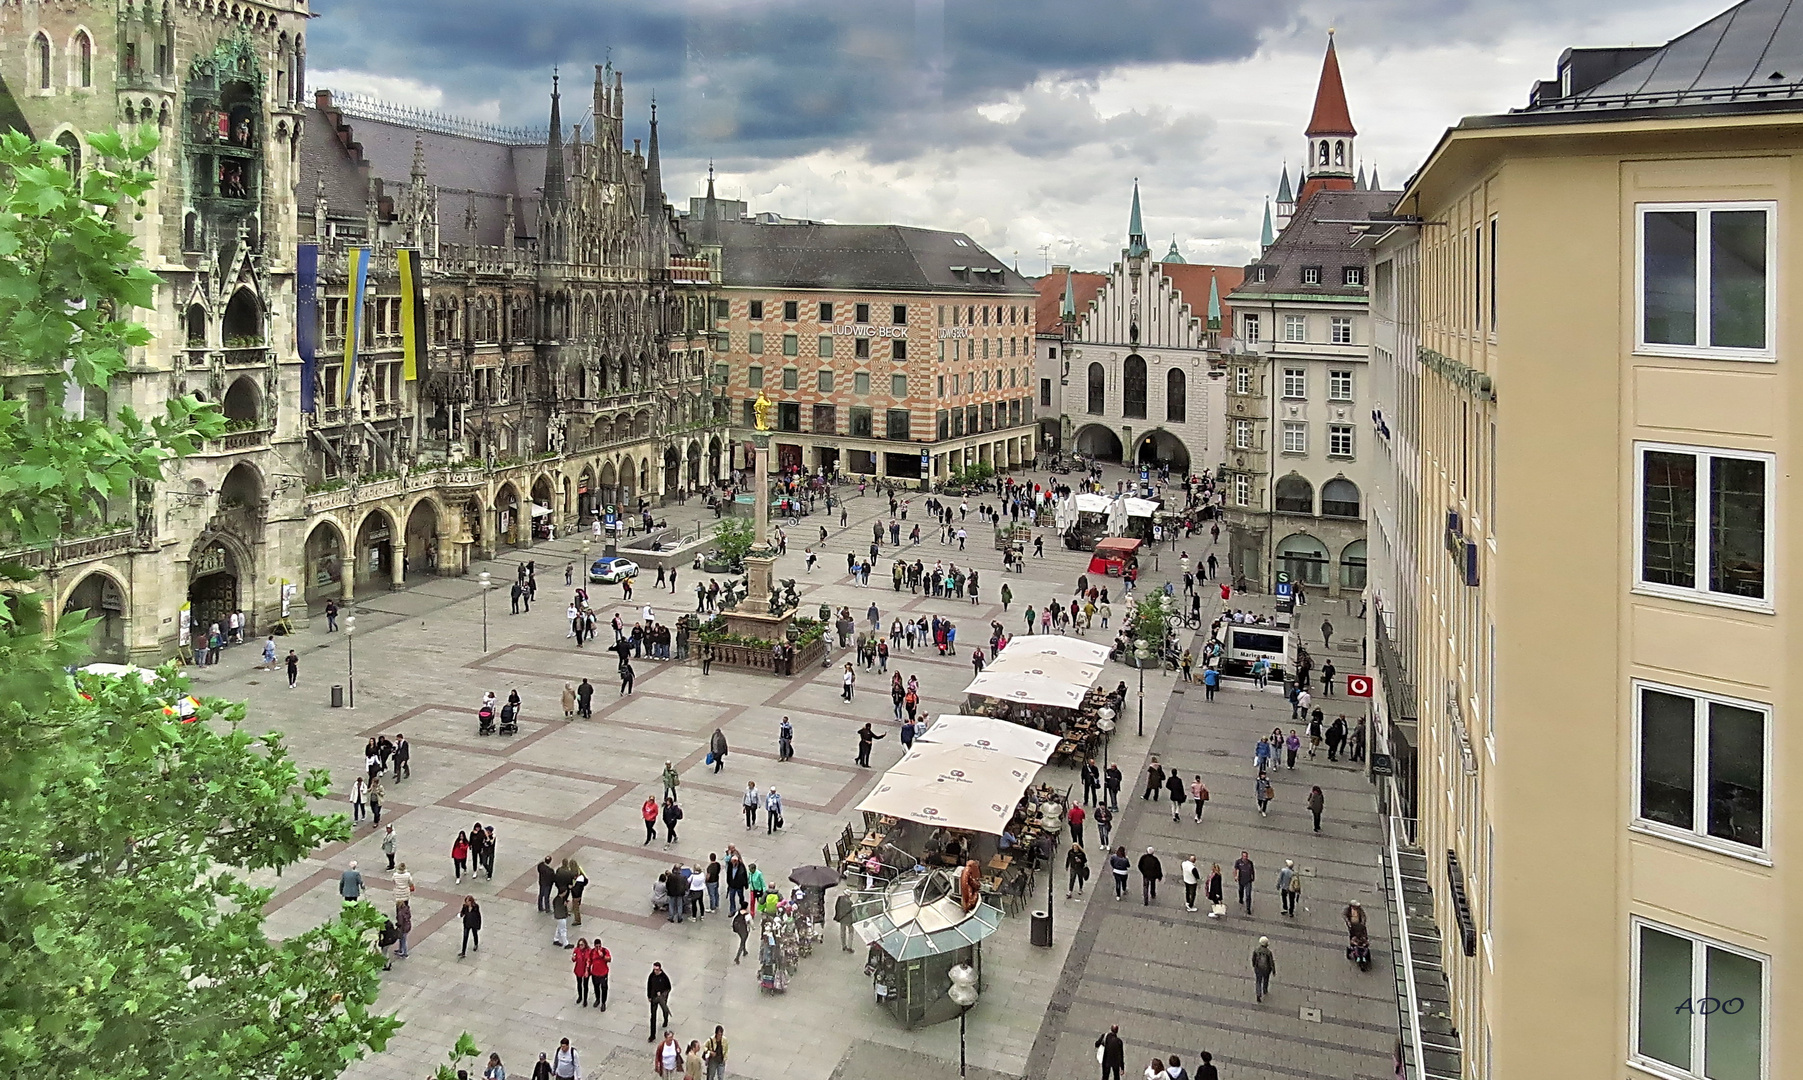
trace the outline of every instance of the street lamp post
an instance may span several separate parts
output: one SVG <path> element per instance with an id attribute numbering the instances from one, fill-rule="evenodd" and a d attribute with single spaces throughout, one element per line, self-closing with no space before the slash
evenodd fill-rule
<path id="1" fill-rule="evenodd" d="M 486 654 L 488 650 L 488 603 L 487 598 L 491 583 L 491 575 L 487 571 L 479 573 L 479 582 L 482 598 L 483 653 Z"/>
<path id="2" fill-rule="evenodd" d="M 1144 703 L 1144 670 L 1146 662 L 1151 657 L 1151 652 L 1143 640 L 1135 644 L 1134 653 L 1138 670 L 1138 712 L 1137 729 L 1138 735 L 1143 737 Z"/>
<path id="3" fill-rule="evenodd" d="M 1109 748 L 1111 732 L 1116 728 L 1115 718 L 1117 714 L 1113 708 L 1105 706 L 1098 712 L 1098 727 L 1104 735 L 1104 773 L 1109 765 Z"/>
<path id="4" fill-rule="evenodd" d="M 960 964 L 949 969 L 948 976 L 952 984 L 947 995 L 956 1004 L 960 1006 L 960 1048 L 960 1076 L 966 1075 L 966 1015 L 979 999 L 977 987 L 977 975 L 972 965 Z"/>
<path id="5" fill-rule="evenodd" d="M 354 659 L 353 638 L 356 620 L 356 615 L 346 615 L 344 629 L 347 648 L 347 708 L 355 709 L 354 666 Z"/>

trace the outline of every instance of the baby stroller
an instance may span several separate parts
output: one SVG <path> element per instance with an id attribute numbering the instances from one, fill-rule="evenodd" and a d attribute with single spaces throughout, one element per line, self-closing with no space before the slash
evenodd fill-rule
<path id="1" fill-rule="evenodd" d="M 495 719 L 493 707 L 485 704 L 478 710 L 478 736 L 489 736 L 495 734 Z"/>
<path id="2" fill-rule="evenodd" d="M 518 706 L 510 702 L 502 706 L 500 715 L 499 732 L 503 735 L 513 735 L 518 733 Z"/>

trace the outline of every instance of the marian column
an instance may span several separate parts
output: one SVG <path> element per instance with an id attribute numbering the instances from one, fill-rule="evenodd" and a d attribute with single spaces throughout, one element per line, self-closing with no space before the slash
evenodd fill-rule
<path id="1" fill-rule="evenodd" d="M 745 560 L 747 572 L 747 595 L 740 607 L 753 614 L 768 614 L 770 610 L 771 575 L 776 555 L 768 541 L 770 465 L 770 416 L 773 406 L 761 389 L 754 406 L 756 429 L 752 437 L 754 452 L 754 543 Z"/>

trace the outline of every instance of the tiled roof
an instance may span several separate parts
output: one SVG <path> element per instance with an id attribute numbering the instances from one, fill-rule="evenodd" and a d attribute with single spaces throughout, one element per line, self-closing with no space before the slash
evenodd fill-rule
<path id="1" fill-rule="evenodd" d="M 1365 286 L 1343 286 L 1343 267 L 1365 265 L 1365 253 L 1351 248 L 1358 235 L 1347 221 L 1360 221 L 1393 211 L 1399 192 L 1327 190 L 1315 193 L 1303 203 L 1260 261 L 1246 268 L 1246 276 L 1228 299 L 1246 300 L 1272 294 L 1338 296 L 1365 296 Z M 1303 285 L 1302 271 L 1308 265 L 1321 267 L 1321 283 Z M 1265 282 L 1254 281 L 1253 267 L 1266 267 L 1267 275 Z"/>
<path id="2" fill-rule="evenodd" d="M 1017 293 L 1031 292 L 1034 285 L 963 234 L 895 225 L 720 223 L 724 285 L 741 287 Z"/>
<path id="3" fill-rule="evenodd" d="M 1103 273 L 1076 271 L 1055 271 L 1032 281 L 1037 293 L 1035 325 L 1037 334 L 1058 334 L 1061 329 L 1060 314 L 1067 276 L 1071 279 L 1075 310 L 1080 317 L 1088 308 L 1107 280 L 1108 275 Z"/>
<path id="4" fill-rule="evenodd" d="M 1334 41 L 1330 34 L 1310 121 L 1305 133 L 1310 136 L 1325 135 L 1356 135 L 1349 113 Z"/>
<path id="5" fill-rule="evenodd" d="M 1181 264 L 1161 263 L 1159 267 L 1164 276 L 1172 282 L 1191 309 L 1191 314 L 1206 324 L 1210 281 L 1215 280 L 1223 305 L 1223 327 L 1230 325 L 1231 315 L 1226 300 L 1230 293 L 1239 287 L 1244 276 L 1244 267 L 1204 264 Z"/>

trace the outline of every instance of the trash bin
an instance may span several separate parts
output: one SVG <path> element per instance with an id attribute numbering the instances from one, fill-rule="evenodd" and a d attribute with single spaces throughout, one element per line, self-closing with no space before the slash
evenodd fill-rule
<path id="1" fill-rule="evenodd" d="M 1052 918 L 1049 912 L 1043 911 L 1033 911 L 1030 918 L 1030 941 L 1032 945 L 1040 947 L 1051 947 L 1053 943 L 1053 929 Z"/>
<path id="2" fill-rule="evenodd" d="M 330 702 L 332 708 L 340 708 L 344 706 L 344 689 L 342 685 L 334 685 L 331 687 Z"/>

